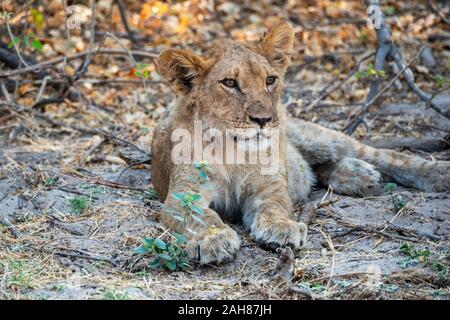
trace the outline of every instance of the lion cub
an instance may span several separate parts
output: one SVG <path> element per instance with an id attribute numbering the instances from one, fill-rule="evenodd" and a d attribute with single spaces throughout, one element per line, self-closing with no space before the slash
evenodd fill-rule
<path id="1" fill-rule="evenodd" d="M 188 237 L 187 249 L 190 258 L 203 264 L 215 262 L 220 263 L 233 259 L 239 249 L 240 240 L 236 232 L 221 220 L 240 220 L 255 240 L 269 247 L 291 246 L 297 250 L 306 242 L 307 226 L 292 219 L 293 204 L 306 200 L 316 181 L 333 187 L 340 194 L 364 196 L 379 193 L 382 174 L 406 186 L 410 186 L 426 191 L 446 191 L 450 185 L 450 162 L 433 162 L 387 150 L 374 149 L 338 132 L 296 119 L 288 118 L 280 103 L 283 86 L 283 77 L 289 63 L 293 48 L 294 30 L 287 22 L 274 25 L 257 43 L 239 43 L 229 40 L 219 42 L 204 56 L 199 56 L 185 50 L 171 49 L 163 51 L 157 61 L 158 71 L 171 85 L 179 100 L 166 119 L 162 120 L 155 130 L 152 145 L 152 182 L 159 195 L 165 202 L 161 217 L 167 227 Z M 208 130 L 210 134 L 209 138 L 201 134 Z M 205 155 L 213 155 L 205 161 Z"/>

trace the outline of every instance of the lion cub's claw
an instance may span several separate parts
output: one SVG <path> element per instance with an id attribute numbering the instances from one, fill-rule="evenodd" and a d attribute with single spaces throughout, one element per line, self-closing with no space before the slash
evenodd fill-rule
<path id="1" fill-rule="evenodd" d="M 275 221 L 271 223 L 260 223 L 256 222 L 253 224 L 251 234 L 254 240 L 262 244 L 267 248 L 273 250 L 277 249 L 279 247 L 284 247 L 289 246 L 293 249 L 299 249 L 306 244 L 307 232 L 307 227 L 304 223 L 286 219 L 285 220 Z"/>
<path id="2" fill-rule="evenodd" d="M 219 229 L 214 228 L 214 229 L 207 228 L 188 241 L 186 248 L 189 259 L 197 261 L 201 264 L 222 263 L 226 263 L 232 261 L 235 257 L 239 249 L 241 241 L 235 231 L 228 226 L 224 226 Z"/>

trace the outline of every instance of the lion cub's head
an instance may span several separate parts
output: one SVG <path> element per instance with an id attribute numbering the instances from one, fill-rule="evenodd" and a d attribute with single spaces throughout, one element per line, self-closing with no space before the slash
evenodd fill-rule
<path id="1" fill-rule="evenodd" d="M 294 32 L 292 27 L 286 22 L 282 22 L 271 27 L 261 40 L 255 43 L 240 43 L 230 40 L 220 41 L 204 56 L 198 56 L 186 50 L 170 49 L 163 51 L 156 62 L 159 73 L 170 82 L 175 92 L 183 97 L 185 112 L 186 116 L 192 115 L 207 123 L 208 126 L 220 129 L 250 129 L 273 128 L 278 126 L 283 115 L 279 102 L 282 89 L 282 80 L 290 59 L 293 47 Z"/>

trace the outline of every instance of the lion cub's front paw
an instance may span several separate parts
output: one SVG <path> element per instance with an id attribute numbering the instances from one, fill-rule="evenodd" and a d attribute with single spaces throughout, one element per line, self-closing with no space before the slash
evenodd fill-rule
<path id="1" fill-rule="evenodd" d="M 307 227 L 304 223 L 291 220 L 286 218 L 281 220 L 260 220 L 256 219 L 251 228 L 251 234 L 254 240 L 263 244 L 272 249 L 279 247 L 291 246 L 292 248 L 297 249 L 301 248 L 306 243 L 307 231 Z"/>
<path id="2" fill-rule="evenodd" d="M 239 249 L 241 241 L 235 231 L 227 226 L 222 227 L 207 227 L 191 239 L 188 242 L 186 246 L 187 252 L 190 259 L 198 261 L 202 264 L 215 263 L 225 263 L 234 259 Z"/>

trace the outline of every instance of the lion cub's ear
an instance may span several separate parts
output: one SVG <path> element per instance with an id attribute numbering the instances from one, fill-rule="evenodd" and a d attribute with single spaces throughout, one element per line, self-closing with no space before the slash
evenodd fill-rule
<path id="1" fill-rule="evenodd" d="M 210 66 L 208 62 L 202 58 L 186 50 L 174 49 L 167 49 L 160 54 L 156 63 L 158 71 L 163 78 L 170 82 L 175 92 L 185 94 L 189 93 L 197 82 L 198 83 L 200 77 L 206 74 Z"/>
<path id="2" fill-rule="evenodd" d="M 259 42 L 259 52 L 268 59 L 269 63 L 276 69 L 283 74 L 286 70 L 290 62 L 290 58 L 293 50 L 294 34 L 294 29 L 288 22 L 282 21 L 272 26 Z"/>

